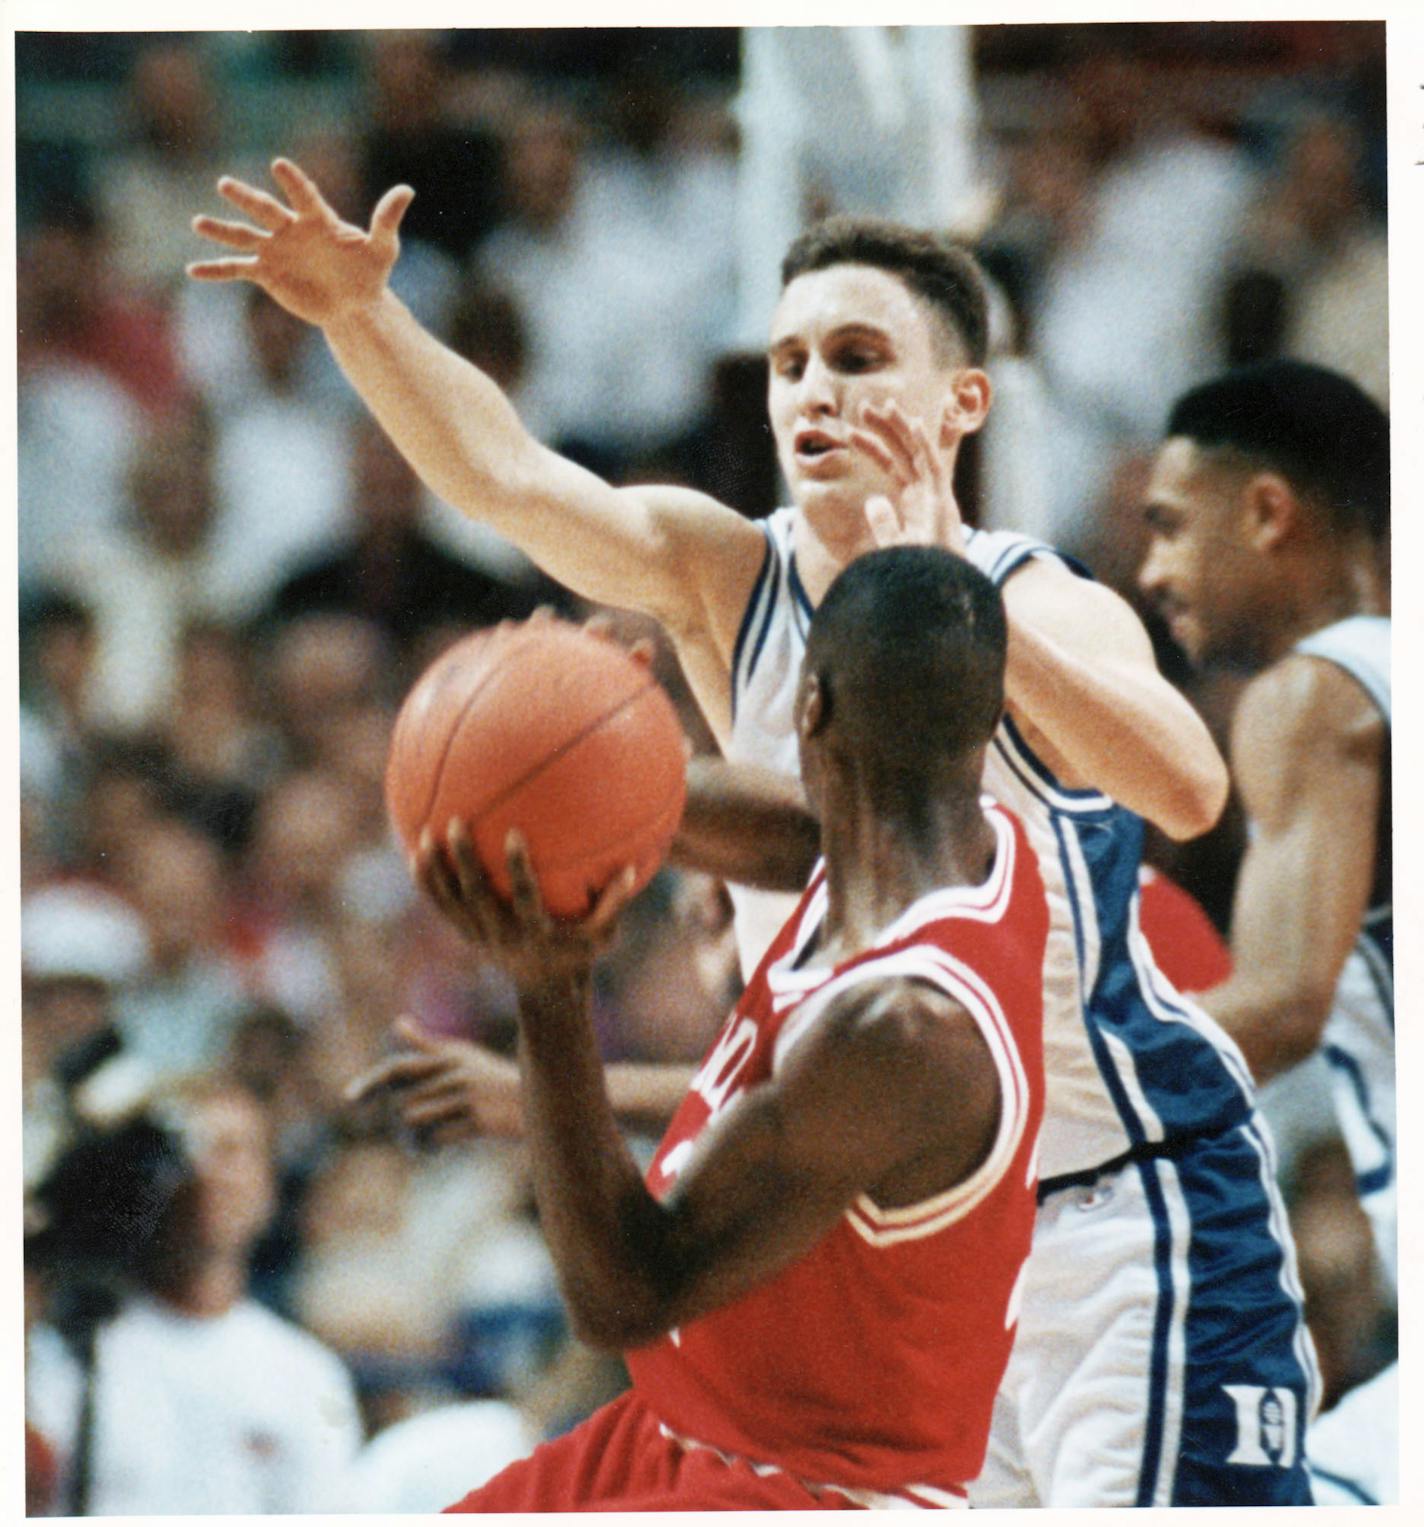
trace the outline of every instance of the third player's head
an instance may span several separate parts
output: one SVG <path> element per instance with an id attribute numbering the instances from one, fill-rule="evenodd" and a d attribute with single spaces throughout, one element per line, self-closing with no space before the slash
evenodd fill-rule
<path id="1" fill-rule="evenodd" d="M 1001 715 L 1007 635 L 1001 595 L 991 582 L 964 559 L 936 547 L 908 546 L 875 551 L 854 560 L 832 583 L 813 617 L 803 663 L 796 712 L 803 778 L 813 807 L 824 808 L 828 784 L 851 782 L 877 809 L 916 819 L 951 790 L 977 800 L 985 750 Z"/>
<path id="2" fill-rule="evenodd" d="M 888 490 L 887 478 L 871 460 L 844 443 L 864 404 L 895 400 L 906 413 L 921 420 L 936 447 L 952 455 L 960 438 L 982 426 L 990 401 L 989 382 L 982 369 L 987 349 L 987 299 L 982 275 L 970 253 L 947 238 L 879 220 L 832 218 L 811 228 L 792 243 L 782 264 L 782 295 L 773 319 L 770 343 L 769 411 L 780 464 L 794 499 L 831 541 L 863 533 L 865 499 Z"/>
<path id="3" fill-rule="evenodd" d="M 1307 607 L 1336 598 L 1348 608 L 1351 580 L 1373 564 L 1389 528 L 1388 416 L 1357 385 L 1337 373 L 1296 361 L 1276 361 L 1226 374 L 1185 394 L 1174 406 L 1147 486 L 1144 508 L 1150 539 L 1138 581 L 1168 621 L 1173 637 L 1194 662 L 1227 661 L 1254 667 L 1272 659 L 1294 636 Z"/>

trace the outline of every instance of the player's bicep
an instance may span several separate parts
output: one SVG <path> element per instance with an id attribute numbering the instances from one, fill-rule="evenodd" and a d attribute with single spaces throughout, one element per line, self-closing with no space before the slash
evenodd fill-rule
<path id="1" fill-rule="evenodd" d="M 1146 629 L 1126 601 L 1104 586 L 1076 577 L 1058 561 L 1038 557 L 1012 575 L 1004 589 L 1010 632 L 1005 690 L 1011 712 L 1045 762 L 1066 786 L 1101 790 L 1179 839 L 1195 836 L 1215 823 L 1229 791 L 1226 766 L 1202 718 L 1158 670 Z"/>
<path id="2" fill-rule="evenodd" d="M 802 1256 L 830 1231 L 860 1195 L 869 1194 L 885 1208 L 936 1196 L 973 1170 L 989 1151 L 1000 1107 L 998 1077 L 987 1044 L 971 1018 L 954 1001 L 917 983 L 898 982 L 850 994 L 822 1012 L 786 1054 L 772 1079 L 741 1095 L 709 1129 L 664 1204 L 673 1237 L 687 1259 L 684 1285 L 677 1291 L 679 1321 L 729 1301 Z"/>
<path id="3" fill-rule="evenodd" d="M 1076 574 L 1058 559 L 1040 555 L 1029 560 L 1009 576 L 1002 589 L 1005 609 L 1011 622 L 1020 621 L 1084 662 L 1121 668 L 1131 672 L 1157 674 L 1155 658 L 1147 632 L 1129 604 L 1108 586 Z"/>
<path id="4" fill-rule="evenodd" d="M 1306 659 L 1253 685 L 1243 697 L 1233 726 L 1232 755 L 1238 788 L 1253 831 L 1238 877 L 1232 927 L 1233 958 L 1245 970 L 1272 969 L 1319 1007 L 1324 1005 L 1358 931 L 1373 878 L 1380 781 L 1377 727 L 1366 700 L 1344 673 Z"/>
<path id="5" fill-rule="evenodd" d="M 705 494 L 667 486 L 614 487 L 574 462 L 540 445 L 530 459 L 524 483 L 515 483 L 513 493 L 521 499 L 519 541 L 547 573 L 587 599 L 652 615 L 678 635 L 705 629 L 730 632 L 723 643 L 729 655 L 736 628 L 765 550 L 761 533 L 750 521 Z"/>

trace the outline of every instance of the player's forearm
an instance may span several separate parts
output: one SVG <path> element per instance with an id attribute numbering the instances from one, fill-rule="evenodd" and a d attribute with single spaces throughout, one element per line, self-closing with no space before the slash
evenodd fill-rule
<path id="1" fill-rule="evenodd" d="M 498 386 L 428 332 L 387 288 L 376 302 L 345 312 L 325 327 L 326 338 L 345 375 L 406 458 L 433 492 L 468 514 L 501 530 L 511 530 L 511 487 L 535 445 Z"/>
<path id="2" fill-rule="evenodd" d="M 804 803 L 798 782 L 772 772 L 711 757 L 689 760 L 685 813 L 671 852 L 674 862 L 733 882 L 768 890 L 797 891 L 803 889 L 820 852 L 819 824 Z"/>
<path id="3" fill-rule="evenodd" d="M 649 1274 L 660 1209 L 647 1189 L 617 1126 L 587 1011 L 587 986 L 555 982 L 520 992 L 520 1059 L 525 1123 L 542 1229 L 555 1262 L 574 1333 L 591 1346 L 619 1351 L 660 1331 L 658 1290 Z"/>
<path id="4" fill-rule="evenodd" d="M 666 1128 L 687 1092 L 694 1074 L 692 1064 L 649 1062 L 614 1062 L 605 1067 L 605 1082 L 609 1103 L 622 1126 L 658 1135 Z"/>
<path id="5" fill-rule="evenodd" d="M 1321 1041 L 1340 975 L 1359 925 L 1361 900 L 1323 867 L 1329 848 L 1318 838 L 1288 833 L 1284 839 L 1264 830 L 1256 836 L 1240 867 L 1232 916 L 1232 976 L 1202 996 L 1203 1005 L 1239 1045 L 1259 1083 L 1307 1059 Z M 1343 855 L 1345 845 L 1336 839 L 1335 849 Z"/>
<path id="6" fill-rule="evenodd" d="M 1149 667 L 1108 667 L 1087 662 L 1022 620 L 1011 619 L 1005 691 L 1009 706 L 1045 736 L 1066 763 L 1073 778 L 1103 792 L 1179 840 L 1198 836 L 1215 824 L 1226 802 L 1230 784 L 1226 766 L 1204 722 L 1185 698 Z"/>
<path id="7" fill-rule="evenodd" d="M 348 313 L 326 327 L 326 338 L 343 371 L 384 429 L 430 490 L 469 517 L 505 535 L 557 581 L 590 600 L 658 613 L 666 593 L 666 549 L 628 505 L 605 483 L 543 446 L 524 428 L 513 407 L 494 382 L 427 332 L 388 289 L 377 302 Z"/>
<path id="8" fill-rule="evenodd" d="M 1330 1006 L 1330 986 L 1323 980 L 1289 979 L 1289 973 L 1273 971 L 1257 962 L 1197 999 L 1240 1048 L 1257 1083 L 1263 1083 L 1306 1060 L 1319 1045 Z"/>

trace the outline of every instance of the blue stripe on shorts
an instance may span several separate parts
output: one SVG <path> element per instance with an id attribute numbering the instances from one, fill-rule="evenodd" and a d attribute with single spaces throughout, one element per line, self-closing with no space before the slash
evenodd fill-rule
<path id="1" fill-rule="evenodd" d="M 1187 1258 L 1191 1288 L 1185 1323 L 1184 1386 L 1180 1441 L 1171 1496 L 1171 1505 L 1311 1505 L 1304 1441 L 1317 1381 L 1293 1267 L 1280 1240 L 1284 1216 L 1279 1197 L 1265 1185 L 1274 1176 L 1269 1147 L 1249 1125 L 1198 1141 L 1174 1158 L 1178 1186 L 1191 1226 Z M 1145 1460 L 1144 1488 L 1148 1469 L 1158 1467 L 1156 1458 Z M 1163 1214 L 1158 1232 L 1171 1233 Z"/>

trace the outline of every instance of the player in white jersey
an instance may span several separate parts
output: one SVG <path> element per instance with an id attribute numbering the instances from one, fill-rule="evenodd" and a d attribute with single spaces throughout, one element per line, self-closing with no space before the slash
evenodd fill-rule
<path id="1" fill-rule="evenodd" d="M 1332 1069 L 1338 1122 L 1372 1226 L 1385 1279 L 1395 1285 L 1395 1106 L 1390 814 L 1390 631 L 1386 553 L 1389 512 L 1388 419 L 1364 391 L 1340 375 L 1299 362 L 1276 362 L 1226 375 L 1191 391 L 1174 406 L 1146 493 L 1146 516 L 1152 536 L 1139 581 L 1167 615 L 1174 637 L 1196 663 L 1228 661 L 1254 671 L 1232 721 L 1231 762 L 1251 830 L 1238 882 L 1231 934 L 1234 975 L 1202 1000 L 1237 1041 L 1259 1080 L 1275 1075 L 1320 1049 Z M 1396 1388 L 1381 1381 L 1330 1412 L 1319 1432 L 1321 1487 L 1397 1435 Z M 1390 1484 L 1352 1479 L 1345 1493 L 1381 1500 Z M 1358 1439 L 1340 1454 L 1336 1434 Z"/>
<path id="2" fill-rule="evenodd" d="M 1052 918 L 1045 969 L 1045 1054 L 1049 1101 L 1040 1142 L 1041 1206 L 1025 1287 L 1020 1332 L 999 1399 L 987 1466 L 969 1493 L 978 1506 L 1291 1502 L 1307 1501 L 1300 1438 L 1314 1399 L 1314 1362 L 1304 1335 L 1270 1148 L 1239 1053 L 1204 1014 L 1173 990 L 1154 964 L 1136 918 L 1143 823 L 1099 791 L 1060 786 L 1009 716 L 996 734 L 986 767 L 985 786 L 1023 819 L 1040 857 Z M 798 575 L 790 509 L 766 520 L 767 553 L 735 654 L 731 756 L 781 771 L 795 767 L 785 739 L 812 606 Z M 1001 586 L 1038 560 L 1077 568 L 1041 542 L 1010 533 L 970 531 L 965 536 L 965 556 Z M 736 887 L 743 959 L 755 958 L 783 896 Z"/>
<path id="3" fill-rule="evenodd" d="M 1019 1346 L 1032 1325 L 1063 1367 L 1019 1385 L 995 1447 L 1007 1501 L 1073 1505 L 1304 1500 L 1299 1441 L 1312 1382 L 1268 1168 L 1240 1058 L 1150 970 L 1133 917 L 1143 816 L 1178 838 L 1204 831 L 1220 814 L 1226 771 L 1201 719 L 1158 672 L 1143 627 L 1122 599 L 1074 573 L 1044 549 L 996 563 L 1010 629 L 1003 768 L 1040 815 L 1035 844 L 1065 849 L 1057 881 L 1053 1000 L 1069 1069 L 1049 1086 L 1057 1163 L 1036 1241 L 1065 1220 L 1087 1247 L 1032 1256 Z M 321 326 L 347 376 L 435 493 L 516 542 L 549 573 L 589 599 L 637 608 L 660 619 L 723 751 L 733 746 L 734 669 L 778 618 L 756 608 L 771 549 L 763 529 L 701 494 L 664 487 L 613 488 L 530 438 L 493 382 L 424 333 L 386 285 L 410 188 L 387 192 L 366 231 L 339 221 L 298 167 L 279 159 L 272 171 L 287 201 L 230 179 L 219 188 L 250 222 L 196 218 L 196 231 L 238 253 L 190 267 L 196 279 L 252 279 L 293 312 Z M 921 539 L 966 549 L 950 479 L 960 440 L 981 426 L 989 406 L 985 296 L 972 260 L 942 239 L 889 225 L 836 219 L 797 240 L 788 255 L 770 343 L 769 413 L 791 497 L 785 587 L 814 606 L 841 567 L 882 540 Z M 1054 1265 L 1076 1277 L 1066 1310 L 1048 1284 Z M 745 864 L 762 872 L 777 842 L 762 834 Z M 1256 1433 L 1246 1412 L 1250 1395 L 1259 1399 Z"/>

